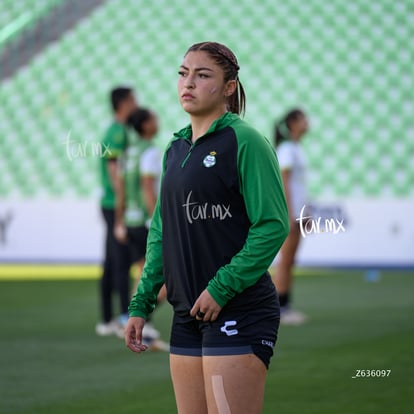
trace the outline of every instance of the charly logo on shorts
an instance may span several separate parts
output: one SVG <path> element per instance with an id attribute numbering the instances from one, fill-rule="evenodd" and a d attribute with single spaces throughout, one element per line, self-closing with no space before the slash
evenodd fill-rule
<path id="1" fill-rule="evenodd" d="M 221 332 L 225 333 L 227 336 L 231 336 L 239 334 L 237 329 L 232 329 L 228 330 L 227 328 L 232 326 L 236 326 L 237 324 L 237 322 L 233 320 L 234 321 L 226 321 L 222 327 L 220 328 Z"/>
<path id="2" fill-rule="evenodd" d="M 274 348 L 274 342 L 267 340 L 262 339 L 264 340 L 261 341 L 262 345 L 268 346 L 272 348 Z"/>
<path id="3" fill-rule="evenodd" d="M 206 168 L 209 168 L 213 167 L 216 163 L 216 157 L 215 157 L 217 153 L 215 151 L 211 151 L 209 155 L 208 155 L 204 158 L 203 163 Z"/>

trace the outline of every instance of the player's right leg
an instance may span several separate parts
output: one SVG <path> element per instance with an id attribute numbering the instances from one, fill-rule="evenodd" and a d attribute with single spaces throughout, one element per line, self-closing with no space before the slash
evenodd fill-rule
<path id="1" fill-rule="evenodd" d="M 202 361 L 202 357 L 177 355 L 171 353 L 170 358 L 170 369 L 174 390 L 178 414 L 208 414 L 204 385 Z"/>
<path id="2" fill-rule="evenodd" d="M 202 338 L 198 321 L 185 318 L 174 315 L 171 332 L 170 353 L 170 368 L 176 401 L 178 414 L 208 414 L 203 375 L 202 356 Z"/>

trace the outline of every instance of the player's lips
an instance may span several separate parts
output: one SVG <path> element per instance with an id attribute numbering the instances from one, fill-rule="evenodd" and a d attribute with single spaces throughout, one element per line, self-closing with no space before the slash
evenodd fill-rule
<path id="1" fill-rule="evenodd" d="M 196 98 L 191 94 L 189 93 L 183 93 L 185 94 L 181 94 L 183 95 L 181 96 L 183 100 L 191 100 Z"/>

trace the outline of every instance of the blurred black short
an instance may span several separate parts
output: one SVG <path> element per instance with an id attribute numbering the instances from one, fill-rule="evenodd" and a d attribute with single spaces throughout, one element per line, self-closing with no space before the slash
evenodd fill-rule
<path id="1" fill-rule="evenodd" d="M 148 230 L 144 225 L 139 227 L 128 227 L 127 230 L 128 246 L 132 263 L 135 263 L 145 258 Z"/>
<path id="2" fill-rule="evenodd" d="M 253 309 L 235 310 L 223 308 L 216 322 L 203 322 L 174 315 L 171 335 L 170 350 L 171 354 L 193 356 L 216 356 L 254 354 L 268 367 L 272 356 L 277 337 L 280 319 L 280 310 L 276 291 L 274 297 L 266 300 L 259 308 Z"/>

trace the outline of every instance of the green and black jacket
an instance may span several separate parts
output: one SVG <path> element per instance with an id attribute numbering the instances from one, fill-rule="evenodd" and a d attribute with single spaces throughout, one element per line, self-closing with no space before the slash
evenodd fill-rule
<path id="1" fill-rule="evenodd" d="M 148 240 L 146 262 L 141 280 L 129 308 L 130 316 L 147 317 L 155 307 L 158 292 L 165 280 L 169 300 L 178 316 L 187 317 L 199 294 L 206 288 L 219 305 L 247 310 L 252 306 L 259 306 L 267 294 L 272 294 L 272 285 L 267 269 L 287 236 L 289 229 L 288 213 L 277 160 L 275 152 L 268 141 L 238 116 L 228 112 L 214 122 L 206 134 L 193 144 L 191 140 L 191 125 L 175 134 L 165 153 L 161 194 L 153 217 Z"/>

